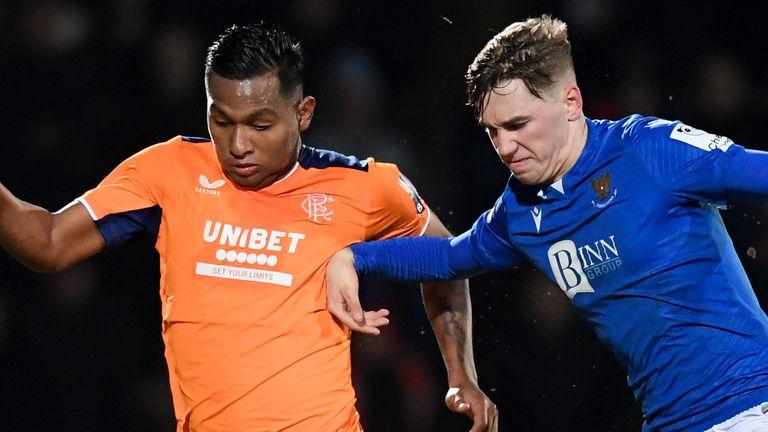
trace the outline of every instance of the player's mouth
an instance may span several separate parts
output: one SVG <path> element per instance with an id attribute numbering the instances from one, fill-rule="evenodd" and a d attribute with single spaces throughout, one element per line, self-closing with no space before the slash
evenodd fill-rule
<path id="1" fill-rule="evenodd" d="M 527 166 L 530 162 L 531 158 L 525 158 L 521 159 L 507 162 L 507 166 L 511 171 L 516 172 L 521 170 Z"/>
<path id="2" fill-rule="evenodd" d="M 249 177 L 255 174 L 259 169 L 259 164 L 245 164 L 241 163 L 239 164 L 234 164 L 230 166 L 231 172 L 236 175 L 240 177 Z"/>

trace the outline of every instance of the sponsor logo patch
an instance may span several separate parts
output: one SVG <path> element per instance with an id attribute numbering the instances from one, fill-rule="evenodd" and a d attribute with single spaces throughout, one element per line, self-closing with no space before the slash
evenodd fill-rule
<path id="1" fill-rule="evenodd" d="M 219 179 L 212 182 L 202 173 L 199 177 L 199 181 L 200 187 L 196 187 L 195 190 L 196 192 L 201 193 L 218 196 L 222 192 L 215 190 L 221 187 L 225 184 L 225 179 Z"/>
<path id="2" fill-rule="evenodd" d="M 719 150 L 725 152 L 734 142 L 728 138 L 720 135 L 711 134 L 681 123 L 675 127 L 670 135 L 671 138 L 701 149 L 707 151 Z"/>
<path id="3" fill-rule="evenodd" d="M 573 299 L 576 294 L 594 292 L 591 281 L 618 270 L 621 268 L 622 263 L 618 247 L 614 235 L 578 247 L 572 240 L 562 240 L 552 245 L 547 252 L 551 269 L 558 285 L 569 298 Z"/>
<path id="4" fill-rule="evenodd" d="M 196 262 L 195 274 L 212 277 L 248 281 L 287 286 L 291 286 L 293 279 L 293 275 L 272 270 L 263 267 L 276 267 L 279 262 L 279 256 L 286 254 L 294 254 L 305 236 L 301 233 L 272 230 L 255 227 L 243 227 L 217 221 L 207 220 L 203 232 L 204 243 L 220 245 L 210 262 Z"/>

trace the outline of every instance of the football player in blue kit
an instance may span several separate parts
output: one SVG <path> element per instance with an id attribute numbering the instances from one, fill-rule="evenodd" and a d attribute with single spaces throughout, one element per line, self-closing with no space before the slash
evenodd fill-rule
<path id="1" fill-rule="evenodd" d="M 468 97 L 481 126 L 485 128 L 498 155 L 512 174 L 500 199 L 465 232 L 454 238 L 407 238 L 356 244 L 332 257 L 327 274 L 329 310 L 354 329 L 368 331 L 375 327 L 362 318 L 356 271 L 410 281 L 456 279 L 489 270 L 514 267 L 529 261 L 558 285 L 603 343 L 611 349 L 624 369 L 644 417 L 644 431 L 687 432 L 768 431 L 768 324 L 717 209 L 726 205 L 768 202 L 768 153 L 748 150 L 724 137 L 695 129 L 681 122 L 634 115 L 617 121 L 589 119 L 583 114 L 565 22 L 545 16 L 513 23 L 487 43 L 467 71 Z"/>

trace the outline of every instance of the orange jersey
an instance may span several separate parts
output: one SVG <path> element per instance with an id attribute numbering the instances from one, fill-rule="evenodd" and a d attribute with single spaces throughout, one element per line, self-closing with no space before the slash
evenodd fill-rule
<path id="1" fill-rule="evenodd" d="M 157 235 L 156 247 L 160 258 L 160 294 L 163 310 L 163 337 L 179 431 L 361 431 L 351 382 L 349 330 L 336 322 L 326 309 L 324 274 L 328 259 L 340 248 L 359 241 L 424 233 L 430 212 L 395 165 L 348 157 L 303 146 L 294 170 L 278 182 L 258 191 L 241 190 L 223 175 L 211 141 L 178 137 L 145 149 L 120 164 L 100 185 L 79 198 L 98 225 L 109 246 L 143 230 Z"/>

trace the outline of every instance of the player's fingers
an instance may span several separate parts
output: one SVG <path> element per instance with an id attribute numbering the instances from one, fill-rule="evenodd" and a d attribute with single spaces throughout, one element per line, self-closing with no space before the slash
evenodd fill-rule
<path id="1" fill-rule="evenodd" d="M 365 319 L 358 295 L 358 287 L 359 281 L 354 266 L 354 260 L 352 252 L 349 248 L 344 248 L 335 254 L 330 260 L 326 272 L 326 283 L 329 308 L 333 305 L 333 311 L 340 314 L 343 312 L 338 309 L 343 308 L 347 312 L 358 326 L 365 326 Z M 339 319 L 346 323 L 344 316 L 339 316 Z"/>
<path id="2" fill-rule="evenodd" d="M 363 333 L 376 335 L 380 333 L 373 322 L 369 324 L 365 323 L 361 324 L 355 321 L 349 311 L 346 302 L 341 294 L 330 289 L 328 290 L 328 300 L 327 304 L 328 310 L 333 316 L 354 331 Z"/>
<path id="3" fill-rule="evenodd" d="M 485 399 L 481 402 L 476 403 L 479 407 L 483 405 L 484 409 L 475 411 L 473 419 L 474 424 L 478 426 L 477 432 L 498 432 L 498 410 L 494 403 L 487 399 Z"/>
<path id="4" fill-rule="evenodd" d="M 365 311 L 366 318 L 373 318 L 386 317 L 389 315 L 390 311 L 386 308 L 382 308 L 374 311 Z"/>
<path id="5" fill-rule="evenodd" d="M 353 331 L 366 334 L 373 335 L 380 335 L 380 330 L 374 325 L 359 325 L 345 309 L 344 311 L 337 313 L 332 312 L 335 317 L 340 321 L 347 326 Z"/>
<path id="6" fill-rule="evenodd" d="M 491 419 L 491 423 L 488 432 L 498 432 L 498 426 L 499 418 L 498 411 L 495 405 L 493 407 L 493 415 Z"/>
<path id="7" fill-rule="evenodd" d="M 490 409 L 479 409 L 479 408 L 467 413 L 467 415 L 471 416 L 473 421 L 473 426 L 470 432 L 489 432 L 495 429 L 491 429 L 493 423 L 491 418 L 492 416 Z M 478 406 L 482 406 L 482 404 L 478 404 Z"/>
<path id="8" fill-rule="evenodd" d="M 356 287 L 353 289 L 351 288 L 343 291 L 340 293 L 344 296 L 344 300 L 348 311 L 353 320 L 360 326 L 365 326 L 366 322 L 364 312 L 360 302 Z"/>
<path id="9" fill-rule="evenodd" d="M 366 325 L 377 327 L 385 326 L 389 324 L 389 318 L 388 320 L 389 311 L 386 309 L 381 309 L 374 311 L 364 311 Z"/>

